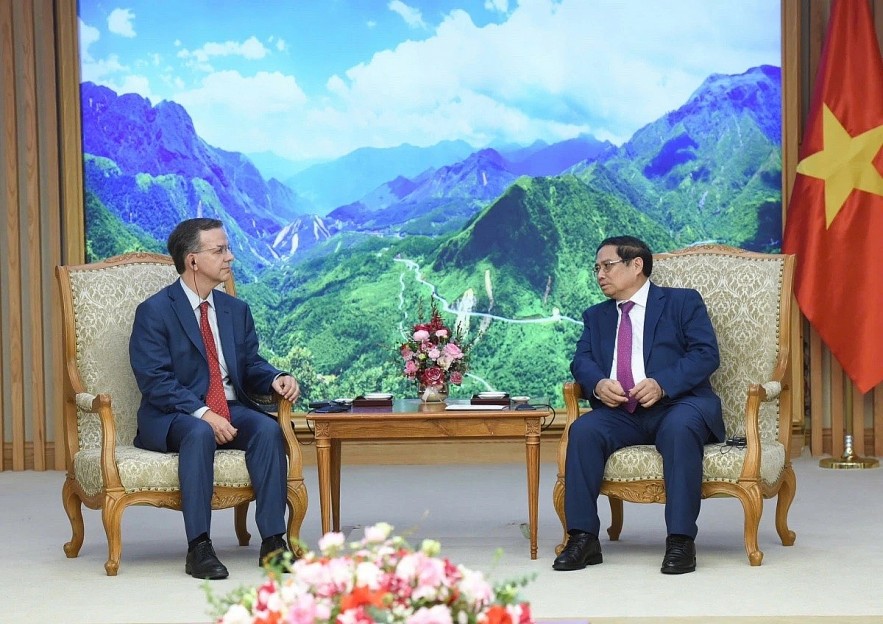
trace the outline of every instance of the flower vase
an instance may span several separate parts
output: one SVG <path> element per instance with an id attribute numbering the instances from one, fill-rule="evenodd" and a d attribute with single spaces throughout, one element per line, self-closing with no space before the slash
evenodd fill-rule
<path id="1" fill-rule="evenodd" d="M 444 403 L 448 396 L 448 387 L 447 383 L 443 383 L 440 385 L 428 385 L 420 384 L 418 387 L 418 391 L 422 402 L 427 403 Z"/>

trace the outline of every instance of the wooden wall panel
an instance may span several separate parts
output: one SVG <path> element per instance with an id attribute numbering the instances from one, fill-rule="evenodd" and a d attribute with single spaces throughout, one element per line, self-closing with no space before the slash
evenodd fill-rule
<path id="1" fill-rule="evenodd" d="M 57 60 L 57 99 L 59 126 L 58 136 L 60 177 L 61 182 L 60 195 L 59 225 L 61 234 L 61 262 L 69 264 L 79 264 L 85 261 L 84 191 L 82 169 L 82 147 L 80 101 L 80 73 L 78 43 L 78 21 L 76 0 L 55 0 Z M 64 402 L 56 392 L 56 439 L 62 441 L 64 433 L 65 410 L 73 411 L 73 406 Z M 59 343 L 56 347 L 56 371 L 59 388 L 68 383 L 68 376 L 62 372 L 63 365 Z M 65 445 L 60 442 L 55 445 L 56 468 L 65 467 Z M 60 312 L 55 312 L 52 326 L 57 329 L 56 336 L 61 336 L 61 323 Z M 57 297 L 57 288 L 53 288 L 53 293 Z M 60 302 L 54 309 L 60 311 Z"/>
<path id="2" fill-rule="evenodd" d="M 794 182 L 794 172 L 797 161 L 798 140 L 802 116 L 799 112 L 802 108 L 800 72 L 785 69 L 799 67 L 801 50 L 800 41 L 800 6 L 797 0 L 783 0 L 781 13 L 782 33 L 782 162 L 782 219 L 784 224 L 786 203 L 783 198 L 790 197 L 790 190 Z M 792 299 L 790 328 L 791 326 L 789 370 L 787 377 L 792 385 L 791 400 L 792 423 L 796 431 L 793 447 L 802 448 L 805 443 L 803 432 L 805 428 L 805 399 L 806 385 L 804 377 L 804 365 L 803 350 L 804 336 L 802 319 L 796 301 Z"/>
<path id="3" fill-rule="evenodd" d="M 3 21 L 2 28 L 3 68 L 3 143 L 2 147 L 5 195 L 0 235 L 3 249 L 0 270 L 4 273 L 2 281 L 5 286 L 0 293 L 0 307 L 3 311 L 3 341 L 2 366 L 4 373 L 3 410 L 4 442 L 11 435 L 11 458 L 4 457 L 5 464 L 10 461 L 13 469 L 24 469 L 25 422 L 23 400 L 24 389 L 22 348 L 23 332 L 23 317 L 21 283 L 22 262 L 20 241 L 21 173 L 21 153 L 23 148 L 19 135 L 20 99 L 18 86 L 22 52 L 21 28 L 29 29 L 21 24 L 20 3 L 2 3 Z"/>
<path id="4" fill-rule="evenodd" d="M 0 3 L 0 95 L 0 194 L 0 241 L 3 232 L 7 231 L 7 224 L 12 207 L 17 205 L 17 185 L 13 182 L 16 178 L 16 120 L 14 91 L 11 87 L 14 81 L 14 64 L 12 3 Z M 5 267 L 10 263 L 5 243 L 0 246 L 0 386 L 3 390 L 0 394 L 0 470 L 6 465 L 6 456 L 7 428 L 11 422 L 11 402 L 7 395 L 12 392 L 9 361 L 9 344 L 12 334 L 12 328 L 8 306 L 8 297 L 4 294 L 9 288 L 8 276 Z"/>
<path id="5" fill-rule="evenodd" d="M 40 28 L 37 32 L 36 58 L 39 80 L 37 87 L 39 124 L 38 147 L 41 159 L 39 195 L 41 205 L 56 208 L 50 215 L 41 215 L 40 245 L 41 251 L 41 296 L 43 304 L 39 312 L 44 330 L 41 343 L 41 368 L 38 372 L 42 379 L 54 380 L 55 388 L 61 387 L 60 379 L 63 375 L 61 336 L 60 298 L 54 277 L 55 267 L 61 263 L 62 224 L 57 208 L 60 204 L 61 173 L 59 151 L 58 83 L 56 79 L 56 28 Z M 38 443 L 35 429 L 34 446 L 40 450 L 42 466 L 64 466 L 64 445 L 56 445 L 54 454 L 49 443 L 62 428 L 61 397 L 57 391 L 42 393 L 42 407 L 38 411 L 44 442 Z M 53 0 L 39 0 L 35 10 L 35 24 L 59 23 L 54 18 Z"/>
<path id="6" fill-rule="evenodd" d="M 43 300 L 41 286 L 43 280 L 41 257 L 43 250 L 40 240 L 40 222 L 41 200 L 39 190 L 40 154 L 38 149 L 37 74 L 36 56 L 37 32 L 33 2 L 15 3 L 20 13 L 16 22 L 29 30 L 17 38 L 20 55 L 16 60 L 19 70 L 18 98 L 20 166 L 19 171 L 20 190 L 19 195 L 20 226 L 19 239 L 21 258 L 20 286 L 23 321 L 22 356 L 21 360 L 23 384 L 22 419 L 28 440 L 32 442 L 34 451 L 34 469 L 44 470 L 45 426 L 45 403 L 43 399 L 42 342 L 45 331 L 42 321 Z"/>
<path id="7" fill-rule="evenodd" d="M 61 185 L 70 179 L 81 178 L 81 156 L 67 162 L 70 168 L 65 175 L 61 155 L 64 141 L 59 129 L 59 103 L 78 93 L 78 72 L 73 74 L 64 90 L 58 84 L 59 57 L 76 60 L 76 0 L 23 0 L 19 2 L 0 2 L 0 188 L 3 192 L 0 213 L 0 372 L 2 387 L 0 405 L 0 470 L 44 470 L 64 467 L 63 445 L 54 445 L 55 432 L 60 430 L 60 390 L 63 382 L 60 352 L 60 309 L 54 275 L 54 267 L 63 261 Z M 75 17 L 65 24 L 70 31 L 64 51 L 58 48 L 57 14 Z M 82 221 L 82 192 L 75 199 L 78 221 Z"/>

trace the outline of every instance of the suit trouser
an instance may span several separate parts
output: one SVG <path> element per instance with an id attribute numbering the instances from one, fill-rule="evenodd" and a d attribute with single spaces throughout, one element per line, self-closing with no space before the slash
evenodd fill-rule
<path id="1" fill-rule="evenodd" d="M 179 453 L 179 480 L 181 489 L 183 513 L 187 540 L 191 541 L 203 533 L 210 535 L 211 515 L 211 501 L 214 477 L 214 458 L 216 449 L 229 449 L 244 450 L 247 468 L 255 494 L 256 506 L 255 519 L 262 538 L 285 533 L 285 519 L 287 463 L 281 431 L 278 422 L 268 415 L 250 409 L 237 402 L 230 402 L 231 423 L 238 431 L 236 437 L 229 443 L 218 446 L 211 426 L 206 422 L 189 414 L 179 414 L 174 417 L 167 438 L 168 449 Z"/>
<path id="2" fill-rule="evenodd" d="M 674 404 L 646 410 L 640 406 L 633 415 L 624 409 L 603 407 L 594 409 L 574 421 L 570 428 L 565 471 L 565 513 L 568 530 L 576 529 L 599 535 L 600 525 L 597 503 L 607 459 L 617 450 L 626 446 L 640 444 L 654 444 L 663 457 L 663 475 L 666 491 L 665 519 L 668 534 L 680 534 L 695 538 L 701 499 L 702 467 L 704 444 L 714 437 L 701 415 L 692 405 Z"/>

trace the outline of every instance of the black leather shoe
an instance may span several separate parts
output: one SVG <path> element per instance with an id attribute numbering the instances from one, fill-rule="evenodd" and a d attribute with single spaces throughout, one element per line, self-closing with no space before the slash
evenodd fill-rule
<path id="1" fill-rule="evenodd" d="M 599 539 L 595 535 L 583 532 L 569 533 L 567 544 L 559 556 L 554 560 L 553 569 L 560 571 L 570 571 L 583 569 L 588 565 L 595 565 L 603 562 Z"/>
<path id="2" fill-rule="evenodd" d="M 211 541 L 207 540 L 198 544 L 187 554 L 185 566 L 185 572 L 195 578 L 215 580 L 227 578 L 229 573 L 227 569 L 220 561 L 217 557 L 213 548 Z"/>
<path id="3" fill-rule="evenodd" d="M 259 567 L 264 567 L 268 563 L 271 565 L 279 566 L 285 564 L 285 559 L 284 554 L 290 550 L 284 539 L 279 535 L 274 535 L 263 540 L 261 545 L 258 563 Z"/>
<path id="4" fill-rule="evenodd" d="M 694 572 L 696 568 L 696 553 L 694 540 L 685 536 L 671 535 L 666 538 L 666 550 L 661 569 L 662 574 L 681 574 Z"/>

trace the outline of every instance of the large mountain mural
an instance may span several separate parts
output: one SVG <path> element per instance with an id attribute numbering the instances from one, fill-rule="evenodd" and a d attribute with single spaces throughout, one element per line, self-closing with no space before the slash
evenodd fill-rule
<path id="1" fill-rule="evenodd" d="M 585 136 L 557 143 L 473 148 L 457 140 L 427 148 L 366 149 L 279 179 L 265 179 L 247 156 L 212 147 L 200 139 L 186 110 L 170 101 L 152 105 L 147 99 L 86 83 L 82 84 L 88 250 L 92 260 L 134 249 L 163 250 L 166 235 L 178 220 L 196 215 L 215 216 L 225 221 L 237 258 L 240 293 L 251 303 L 267 357 L 300 377 L 306 399 L 351 395 L 380 388 L 411 395 L 393 358 L 401 327 L 413 323 L 418 304 L 434 293 L 449 315 L 458 315 L 478 340 L 462 395 L 489 387 L 556 399 L 580 328 L 581 309 L 601 298 L 590 270 L 598 241 L 614 233 L 637 233 L 659 252 L 709 239 L 765 252 L 778 250 L 781 227 L 780 69 L 764 66 L 733 76 L 711 75 L 682 106 L 640 129 L 620 147 Z"/>

